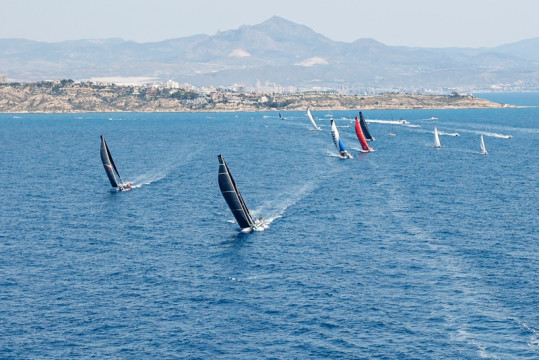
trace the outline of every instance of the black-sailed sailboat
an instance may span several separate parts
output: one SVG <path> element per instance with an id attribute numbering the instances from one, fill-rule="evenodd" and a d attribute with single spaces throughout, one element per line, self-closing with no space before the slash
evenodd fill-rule
<path id="1" fill-rule="evenodd" d="M 125 183 L 121 178 L 113 159 L 111 155 L 107 144 L 103 135 L 101 135 L 101 143 L 100 152 L 101 158 L 103 165 L 112 187 L 116 188 L 120 191 L 126 191 L 131 189 L 131 183 Z"/>
<path id="2" fill-rule="evenodd" d="M 262 230 L 265 226 L 262 216 L 256 222 L 251 215 L 241 195 L 226 163 L 222 155 L 218 155 L 219 162 L 218 181 L 221 192 L 242 231 L 258 230 Z"/>
<path id="3" fill-rule="evenodd" d="M 375 139 L 371 134 L 369 130 L 365 119 L 361 111 L 359 113 L 359 122 L 364 136 L 367 141 L 374 141 Z"/>

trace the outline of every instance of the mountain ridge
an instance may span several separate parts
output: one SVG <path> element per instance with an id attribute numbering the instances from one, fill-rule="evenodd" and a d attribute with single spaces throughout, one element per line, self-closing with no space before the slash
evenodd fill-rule
<path id="1" fill-rule="evenodd" d="M 146 77 L 158 82 L 171 79 L 183 83 L 190 83 L 196 86 L 228 86 L 239 84 L 249 87 L 268 83 L 300 89 L 323 88 L 362 92 L 371 89 L 419 90 L 424 89 L 484 89 L 508 87 L 515 89 L 539 89 L 539 37 L 492 48 L 424 48 L 386 45 L 374 39 L 360 38 L 350 43 L 334 41 L 306 26 L 275 16 L 257 25 L 243 25 L 236 29 L 220 31 L 213 35 L 197 35 L 154 42 L 139 43 L 118 38 L 74 40 L 54 43 L 46 43 L 23 39 L 0 39 L 0 73 L 5 73 L 10 80 L 21 82 L 60 79 L 84 80 L 101 77 Z"/>

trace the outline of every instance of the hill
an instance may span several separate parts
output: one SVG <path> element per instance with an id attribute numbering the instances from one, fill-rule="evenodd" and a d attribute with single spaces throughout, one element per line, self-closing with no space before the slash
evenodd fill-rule
<path id="1" fill-rule="evenodd" d="M 412 90 L 446 92 L 450 89 L 465 91 L 472 89 L 506 88 L 516 90 L 528 90 L 539 89 L 539 38 L 492 48 L 415 48 L 385 45 L 372 39 L 359 39 L 351 43 L 336 42 L 306 27 L 275 16 L 261 24 L 245 26 L 213 35 L 199 35 L 150 43 L 137 43 L 120 39 L 86 40 L 46 43 L 20 39 L 0 39 L 0 73 L 6 73 L 10 80 L 22 82 L 61 79 L 86 80 L 101 77 L 144 77 L 159 81 L 173 80 L 198 86 L 242 84 L 251 87 L 277 84 L 282 87 L 292 87 L 301 89 L 324 88 L 339 89 L 345 92 L 366 92 L 375 90 Z"/>

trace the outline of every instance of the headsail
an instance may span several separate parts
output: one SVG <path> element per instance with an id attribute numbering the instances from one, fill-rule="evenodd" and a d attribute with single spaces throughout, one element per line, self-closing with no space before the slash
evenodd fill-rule
<path id="1" fill-rule="evenodd" d="M 481 143 L 480 141 L 481 150 L 480 154 L 484 155 L 488 154 L 484 141 L 484 138 L 482 134 L 481 136 Z"/>
<path id="2" fill-rule="evenodd" d="M 436 126 L 434 129 L 434 142 L 433 146 L 437 148 L 441 148 L 441 145 L 437 128 Z"/>
<path id="3" fill-rule="evenodd" d="M 221 192 L 230 209 L 239 225 L 242 229 L 255 227 L 255 223 L 240 193 L 234 180 L 224 159 L 221 154 L 218 155 L 219 163 L 218 181 Z"/>
<path id="4" fill-rule="evenodd" d="M 355 119 L 355 131 L 358 139 L 362 147 L 363 151 L 368 152 L 369 152 L 373 149 L 368 146 L 367 141 L 362 130 L 362 126 L 360 125 L 360 121 L 357 116 Z M 361 116 L 361 111 L 360 114 Z"/>
<path id="5" fill-rule="evenodd" d="M 119 184 L 114 173 L 116 172 L 121 181 L 121 178 L 111 155 L 105 139 L 103 135 L 101 135 L 101 142 L 100 153 L 102 162 L 110 182 L 113 187 L 118 187 Z"/>
<path id="6" fill-rule="evenodd" d="M 332 118 L 331 120 L 331 132 L 334 143 L 337 148 L 339 152 L 339 155 L 343 158 L 351 158 L 351 156 L 346 149 L 341 139 L 337 128 L 334 120 Z"/>
<path id="7" fill-rule="evenodd" d="M 376 139 L 371 135 L 364 117 L 361 111 L 359 113 L 359 120 L 361 127 L 362 133 L 363 131 L 364 136 L 367 141 L 373 141 Z"/>
<path id="8" fill-rule="evenodd" d="M 322 129 L 318 126 L 314 120 L 309 108 L 307 110 L 307 115 L 309 119 L 315 128 L 316 130 L 320 130 Z"/>

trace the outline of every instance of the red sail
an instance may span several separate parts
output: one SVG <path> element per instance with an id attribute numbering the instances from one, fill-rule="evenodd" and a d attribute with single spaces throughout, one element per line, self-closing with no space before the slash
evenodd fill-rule
<path id="1" fill-rule="evenodd" d="M 373 149 L 369 147 L 366 140 L 361 128 L 358 117 L 355 117 L 355 128 L 356 134 L 360 143 L 362 147 L 363 151 L 368 152 L 372 150 Z"/>

